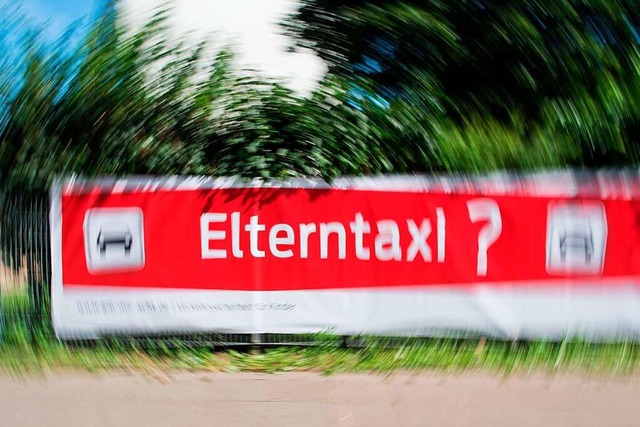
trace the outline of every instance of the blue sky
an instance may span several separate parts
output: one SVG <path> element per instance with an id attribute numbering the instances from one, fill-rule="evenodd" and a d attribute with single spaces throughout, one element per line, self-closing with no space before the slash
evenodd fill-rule
<path id="1" fill-rule="evenodd" d="M 83 24 L 90 22 L 100 11 L 105 4 L 105 0 L 0 0 L 0 5 L 4 6 L 9 5 L 13 7 L 19 7 L 35 25 L 44 25 L 45 33 L 53 38 L 55 38 L 63 33 L 65 29 L 75 22 L 81 20 Z"/>
<path id="2" fill-rule="evenodd" d="M 171 0 L 174 7 L 172 29 L 177 35 L 188 34 L 196 38 L 201 37 L 209 39 L 214 50 L 222 45 L 232 44 L 237 55 L 236 62 L 240 68 L 256 70 L 269 77 L 277 79 L 300 94 L 308 95 L 326 71 L 326 64 L 312 51 L 291 52 L 286 49 L 292 43 L 281 33 L 280 20 L 298 7 L 298 0 Z M 79 42 L 92 21 L 100 14 L 108 0 L 0 0 L 0 24 L 5 24 L 5 29 L 0 25 L 0 42 L 17 43 L 22 32 L 19 28 L 11 27 L 11 20 L 2 22 L 2 8 L 13 9 L 17 7 L 29 18 L 28 27 L 44 28 L 43 35 L 52 41 L 58 39 L 70 25 L 81 20 L 71 40 L 71 46 Z M 119 9 L 127 18 L 128 23 L 134 27 L 141 25 L 151 16 L 148 12 L 166 3 L 166 0 L 120 0 Z"/>

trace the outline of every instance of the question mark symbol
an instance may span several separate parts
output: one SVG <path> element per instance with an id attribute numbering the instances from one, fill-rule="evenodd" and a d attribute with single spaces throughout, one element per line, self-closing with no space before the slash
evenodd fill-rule
<path id="1" fill-rule="evenodd" d="M 502 230 L 502 224 L 500 211 L 499 207 L 495 201 L 490 199 L 475 199 L 467 202 L 468 211 L 471 222 L 474 223 L 481 221 L 488 221 L 481 229 L 478 235 L 477 276 L 487 276 L 487 251 L 500 235 Z"/>

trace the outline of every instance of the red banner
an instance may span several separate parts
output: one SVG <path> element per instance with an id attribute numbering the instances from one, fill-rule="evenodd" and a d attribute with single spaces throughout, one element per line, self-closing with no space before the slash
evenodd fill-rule
<path id="1" fill-rule="evenodd" d="M 132 178 L 120 180 L 70 181 L 53 187 L 51 205 L 53 326 L 60 338 L 84 339 L 112 333 L 123 334 L 213 332 L 248 333 L 314 333 L 444 336 L 474 334 L 512 339 L 524 338 L 563 339 L 573 335 L 588 339 L 640 338 L 640 178 L 633 173 L 595 174 L 548 173 L 535 176 L 497 175 L 489 178 L 389 177 L 338 180 L 331 185 L 317 181 L 245 184 L 231 179 L 187 178 Z"/>
<path id="2" fill-rule="evenodd" d="M 418 192 L 288 188 L 235 188 L 168 191 L 142 191 L 106 194 L 99 191 L 77 194 L 70 190 L 62 196 L 62 253 L 64 285 L 257 291 L 424 286 L 450 284 L 464 286 L 481 282 L 516 286 L 520 282 L 537 281 L 539 285 L 562 278 L 580 278 L 582 284 L 592 279 L 637 276 L 640 271 L 640 240 L 637 227 L 639 208 L 638 201 L 453 194 Z M 99 242 L 100 227 L 109 227 L 116 240 L 131 237 L 137 247 L 138 262 L 109 265 L 100 259 L 128 255 L 125 241 Z"/>

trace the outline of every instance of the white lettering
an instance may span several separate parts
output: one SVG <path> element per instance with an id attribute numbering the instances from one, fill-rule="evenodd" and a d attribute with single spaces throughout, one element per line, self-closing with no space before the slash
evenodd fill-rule
<path id="1" fill-rule="evenodd" d="M 373 232 L 371 222 L 366 220 L 362 212 L 356 212 L 352 221 L 347 224 L 339 222 L 290 224 L 280 223 L 268 226 L 260 222 L 259 215 L 250 216 L 249 221 L 244 222 L 240 212 L 218 213 L 202 213 L 200 222 L 201 244 L 201 255 L 203 259 L 224 259 L 230 256 L 237 259 L 243 258 L 245 249 L 255 258 L 264 258 L 268 255 L 277 258 L 291 258 L 299 252 L 300 258 L 305 259 L 309 257 L 309 246 L 312 239 L 314 247 L 310 250 L 315 251 L 319 241 L 319 255 L 321 259 L 328 259 L 331 252 L 333 257 L 343 260 L 347 258 L 347 233 L 353 236 L 353 256 L 359 260 L 377 259 L 383 261 L 414 261 L 420 255 L 425 262 L 432 262 L 433 255 L 428 240 L 433 232 L 430 218 L 423 218 L 420 223 L 412 219 L 407 220 L 407 227 L 411 240 L 408 246 L 402 246 L 399 226 L 396 221 L 388 219 L 375 222 L 377 233 L 370 244 L 368 240 Z M 442 208 L 436 208 L 437 242 L 437 262 L 441 263 L 445 262 L 445 216 Z M 481 252 L 493 242 L 482 244 L 484 233 L 479 238 L 479 271 L 482 272 L 483 256 Z M 481 218 L 473 208 L 472 202 L 469 202 L 470 215 L 473 222 Z M 501 225 L 498 211 L 498 219 L 492 219 L 492 224 L 496 226 L 499 234 Z M 310 237 L 315 233 L 319 233 L 317 240 Z M 219 225 L 227 222 L 229 216 L 231 224 Z M 262 231 L 269 235 L 263 237 Z M 241 236 L 246 232 L 248 236 Z"/>
<path id="2" fill-rule="evenodd" d="M 446 222 L 443 209 L 441 208 L 436 208 L 437 235 L 437 243 L 438 247 L 437 260 L 438 263 L 443 263 L 445 260 L 445 247 L 446 229 L 445 231 Z"/>
<path id="3" fill-rule="evenodd" d="M 289 249 L 285 250 L 279 250 L 278 245 L 294 245 L 294 231 L 292 227 L 286 224 L 276 224 L 270 229 L 269 236 L 269 246 L 273 255 L 278 258 L 289 258 L 293 256 L 293 250 Z M 284 237 L 278 237 L 278 233 L 283 232 L 287 235 Z"/>
<path id="4" fill-rule="evenodd" d="M 488 250 L 501 234 L 502 226 L 500 209 L 496 202 L 490 199 L 476 199 L 467 202 L 469 216 L 472 223 L 483 221 L 488 221 L 481 229 L 478 235 L 477 272 L 477 276 L 487 276 L 488 264 L 487 254 Z"/>
<path id="5" fill-rule="evenodd" d="M 377 222 L 378 233 L 375 239 L 375 254 L 378 259 L 384 261 L 394 260 L 399 261 L 402 259 L 402 255 L 400 247 L 400 235 L 397 223 L 392 220 L 382 220 Z"/>
<path id="6" fill-rule="evenodd" d="M 265 230 L 265 225 L 259 223 L 258 216 L 256 215 L 250 217 L 250 223 L 245 226 L 245 230 L 250 233 L 250 249 L 252 256 L 259 258 L 265 257 L 265 252 L 258 248 L 258 233 Z"/>
<path id="7" fill-rule="evenodd" d="M 210 249 L 209 241 L 216 240 L 224 240 L 226 237 L 226 232 L 221 230 L 216 230 L 214 231 L 210 230 L 210 223 L 220 223 L 225 222 L 227 218 L 227 214 L 223 213 L 206 213 L 201 215 L 200 226 L 201 224 L 201 255 L 202 259 L 223 259 L 227 257 L 227 251 L 224 249 Z"/>
<path id="8" fill-rule="evenodd" d="M 363 234 L 370 234 L 370 225 L 368 221 L 364 221 L 362 213 L 357 213 L 355 216 L 355 221 L 350 223 L 350 228 L 355 237 L 355 245 L 356 257 L 361 260 L 370 260 L 370 249 L 363 247 Z"/>
<path id="9" fill-rule="evenodd" d="M 300 224 L 300 256 L 304 259 L 308 258 L 308 239 L 309 235 L 316 232 L 316 225 L 312 223 L 308 224 Z"/>
<path id="10" fill-rule="evenodd" d="M 232 248 L 232 252 L 234 257 L 239 258 L 243 258 L 243 252 L 240 246 L 240 212 L 233 212 L 231 215 L 231 226 Z"/>
<path id="11" fill-rule="evenodd" d="M 320 259 L 328 259 L 328 242 L 330 234 L 337 234 L 338 238 L 338 259 L 346 259 L 346 232 L 343 224 L 336 222 L 332 222 L 330 223 L 320 223 Z"/>
<path id="12" fill-rule="evenodd" d="M 426 241 L 431 233 L 432 229 L 430 220 L 424 218 L 419 228 L 414 220 L 409 220 L 407 220 L 408 229 L 412 237 L 412 241 L 407 251 L 407 261 L 413 261 L 416 257 L 419 252 L 425 262 L 432 262 L 432 253 L 430 248 Z"/>

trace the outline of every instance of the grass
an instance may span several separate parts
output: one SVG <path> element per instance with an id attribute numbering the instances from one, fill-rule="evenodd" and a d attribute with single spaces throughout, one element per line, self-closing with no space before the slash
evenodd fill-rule
<path id="1" fill-rule="evenodd" d="M 323 346 L 313 347 L 282 347 L 268 348 L 259 353 L 227 349 L 216 351 L 206 348 L 181 347 L 142 349 L 133 345 L 115 345 L 103 342 L 93 346 L 70 347 L 50 340 L 33 344 L 5 344 L 0 347 L 0 367 L 13 372 L 34 372 L 65 368 L 79 368 L 90 371 L 117 369 L 154 369 L 163 371 L 172 369 L 205 370 L 227 372 L 259 372 L 316 371 L 324 373 L 351 372 L 389 372 L 397 370 L 436 370 L 451 373 L 465 370 L 488 371 L 503 374 L 541 372 L 569 372 L 611 375 L 623 375 L 637 372 L 640 365 L 640 346 L 631 343 L 609 344 L 591 344 L 574 342 L 554 343 L 536 342 L 513 345 L 496 341 L 480 342 L 467 340 L 433 339 L 409 346 L 386 348 L 372 344 L 363 348 L 347 348 Z"/>
<path id="2" fill-rule="evenodd" d="M 501 341 L 460 339 L 418 339 L 404 340 L 402 344 L 391 347 L 382 339 L 362 338 L 359 347 L 341 347 L 337 337 L 316 336 L 317 346 L 287 346 L 267 348 L 258 353 L 226 348 L 216 351 L 206 347 L 190 347 L 179 341 L 165 343 L 152 341 L 148 347 L 134 341 L 103 340 L 78 346 L 66 345 L 55 340 L 49 326 L 35 317 L 26 315 L 33 308 L 23 296 L 5 296 L 3 300 L 4 320 L 3 342 L 0 346 L 0 369 L 16 373 L 48 371 L 58 369 L 79 369 L 94 371 L 121 369 L 138 369 L 159 372 L 172 369 L 203 370 L 230 372 L 260 372 L 315 371 L 327 374 L 341 372 L 378 372 L 436 370 L 444 372 L 458 372 L 463 370 L 488 371 L 503 374 L 541 372 L 572 372 L 611 376 L 637 373 L 640 369 L 640 344 L 629 342 L 610 344 L 597 344 L 569 341 L 556 343 L 546 342 L 523 342 L 513 343 Z"/>

